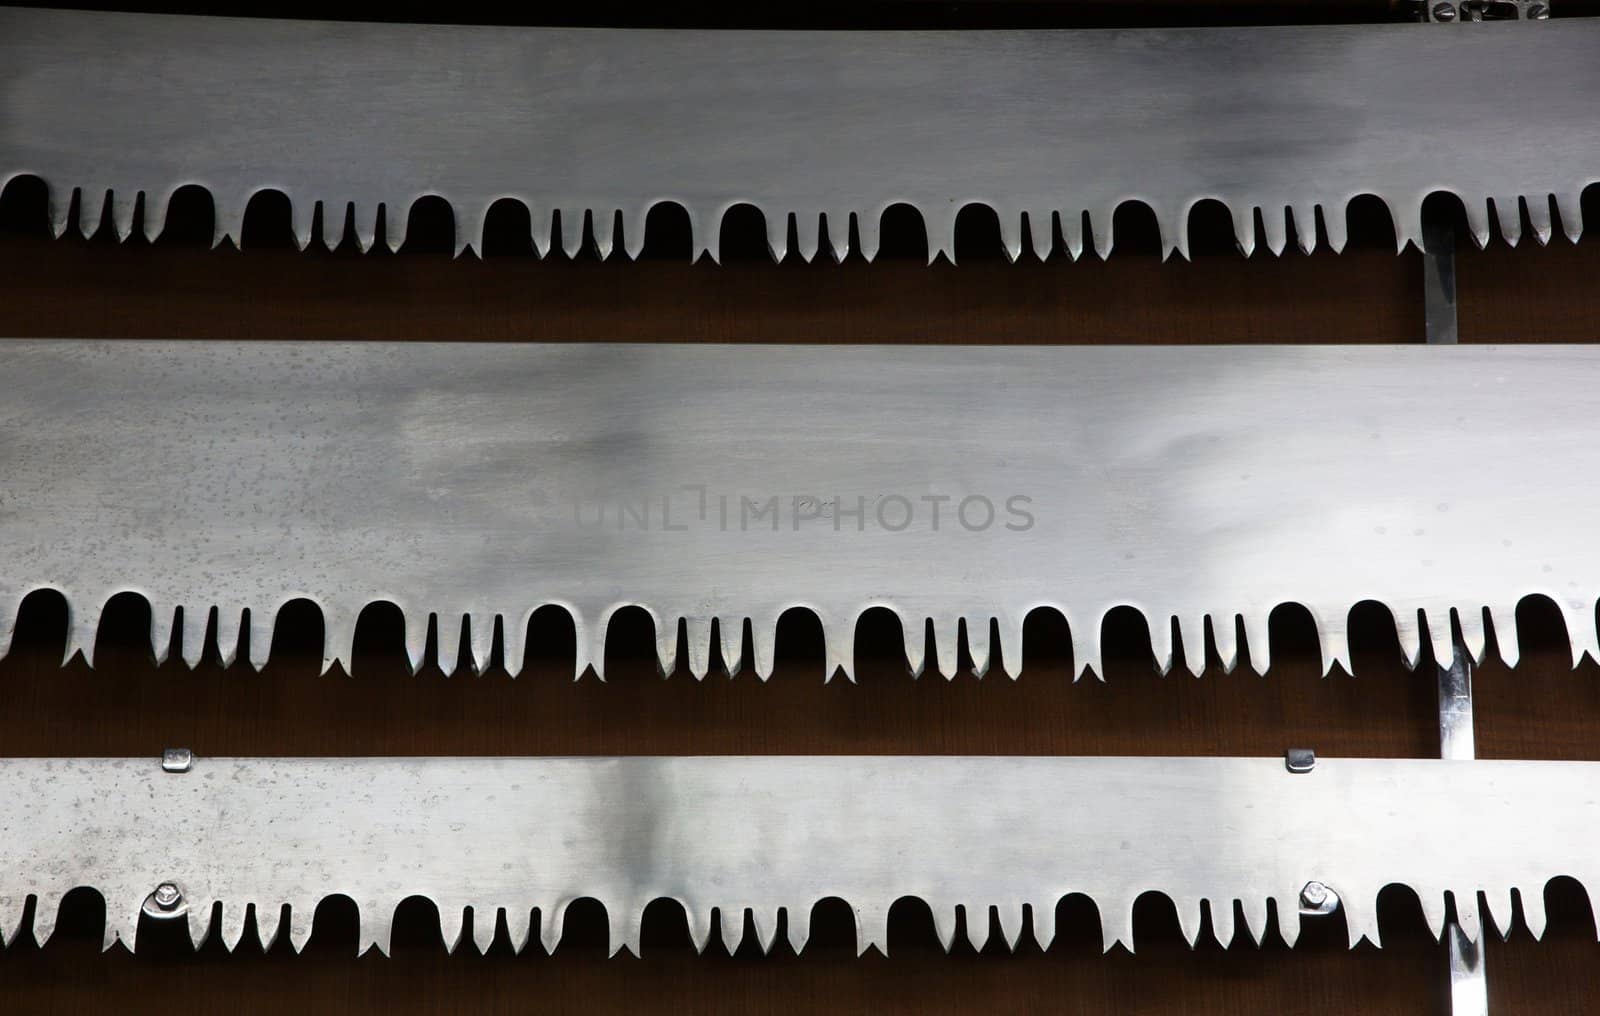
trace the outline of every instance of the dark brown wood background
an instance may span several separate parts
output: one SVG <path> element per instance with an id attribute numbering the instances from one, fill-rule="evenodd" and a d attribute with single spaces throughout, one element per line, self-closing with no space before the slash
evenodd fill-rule
<path id="1" fill-rule="evenodd" d="M 1072 683 L 1060 622 L 1029 623 L 1023 679 L 906 677 L 897 624 L 877 614 L 862 619 L 858 685 L 823 684 L 815 622 L 785 619 L 773 681 L 656 677 L 648 620 L 634 616 L 611 636 L 607 683 L 570 681 L 571 630 L 557 619 L 535 625 L 524 677 L 407 675 L 394 611 L 375 607 L 364 616 L 353 676 L 318 674 L 321 622 L 313 610 L 286 613 L 268 669 L 154 666 L 143 649 L 144 607 L 132 600 L 108 612 L 96 668 L 60 664 L 64 619 L 60 603 L 43 594 L 27 601 L 14 650 L 0 665 L 0 750 L 7 755 L 152 755 L 173 744 L 208 754 L 881 753 L 1271 755 L 1306 745 L 1325 755 L 1428 756 L 1438 752 L 1432 669 L 1406 672 L 1386 612 L 1372 604 L 1357 611 L 1355 672 L 1322 678 L 1310 618 L 1293 607 L 1274 615 L 1272 674 L 1154 675 L 1142 622 L 1133 614 L 1110 622 L 1107 680 Z M 981 211 L 963 225 L 961 266 L 923 264 L 909 228 L 878 263 L 769 264 L 746 234 L 721 267 L 674 256 L 671 221 L 640 263 L 535 258 L 514 252 L 452 261 L 437 209 L 421 208 L 402 254 L 286 250 L 281 207 L 252 208 L 245 252 L 208 250 L 204 203 L 175 206 L 176 227 L 158 244 L 44 236 L 42 187 L 20 180 L 0 200 L 0 333 L 8 336 L 807 342 L 1416 342 L 1423 335 L 1419 256 L 1395 254 L 1384 216 L 1359 209 L 1350 253 L 1241 258 L 1220 239 L 1192 262 L 1161 261 L 1135 221 L 1117 226 L 1125 245 L 1110 261 L 1004 263 Z M 942 954 L 920 903 L 896 908 L 891 956 L 856 959 L 848 917 L 824 904 L 805 956 L 694 955 L 679 915 L 658 904 L 647 923 L 645 958 L 605 959 L 605 925 L 593 908 L 573 910 L 577 931 L 556 955 L 442 951 L 429 904 L 407 904 L 392 958 L 356 957 L 353 907 L 338 898 L 323 905 L 308 952 L 190 949 L 149 927 L 140 956 L 99 952 L 99 899 L 76 893 L 50 946 L 0 949 L 0 1012 L 385 1010 L 394 1012 L 883 1010 L 1198 1013 L 1447 1012 L 1445 966 L 1412 898 L 1397 888 L 1384 901 L 1386 948 L 1347 950 L 1339 917 L 1308 928 L 1298 948 L 1184 944 L 1169 904 L 1152 896 L 1139 905 L 1140 951 L 1101 955 L 1094 914 L 1077 899 L 1062 904 L 1062 937 L 1051 950 Z M 1493 662 L 1477 673 L 1478 748 L 1483 756 L 1600 759 L 1600 674 L 1591 662 L 1573 671 L 1559 617 L 1536 601 L 1523 607 L 1524 660 L 1514 673 Z M 1600 302 L 1592 294 L 1600 240 L 1461 253 L 1461 337 L 1467 342 L 1592 341 L 1600 332 Z M 1595 928 L 1587 901 L 1572 883 L 1551 887 L 1551 929 L 1539 944 L 1523 929 L 1488 949 L 1491 1002 L 1497 1012 L 1581 1013 L 1597 1004 Z M 1084 17 L 1155 21 L 1369 16 L 1385 5 L 1100 3 L 1084 5 Z M 1017 24 L 1062 5 L 904 5 L 878 2 L 851 15 L 935 20 L 1006 8 Z"/>

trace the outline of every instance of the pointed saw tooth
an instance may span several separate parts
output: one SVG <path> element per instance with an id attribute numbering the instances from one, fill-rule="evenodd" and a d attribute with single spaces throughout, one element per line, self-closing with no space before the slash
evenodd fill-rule
<path id="1" fill-rule="evenodd" d="M 1169 236 L 1173 237 L 1173 248 L 1186 261 L 1192 260 L 1190 237 L 1190 225 L 1194 204 L 1192 203 L 1170 223 L 1161 223 L 1161 231 L 1163 238 L 1163 259 L 1167 257 L 1167 246 L 1164 239 Z"/>
<path id="2" fill-rule="evenodd" d="M 1096 902 L 1100 915 L 1103 945 L 1103 953 L 1109 953 L 1120 942 L 1130 953 L 1134 952 L 1133 920 L 1134 900 L 1129 897 Z"/>
<path id="3" fill-rule="evenodd" d="M 1260 209 L 1262 227 L 1266 244 L 1268 248 L 1274 256 L 1281 256 L 1287 245 L 1288 221 L 1288 209 L 1283 206 L 1268 206 Z"/>
<path id="4" fill-rule="evenodd" d="M 1280 935 L 1286 946 L 1292 948 L 1298 940 L 1301 928 L 1298 894 L 1274 897 L 1275 909 Z"/>
<path id="5" fill-rule="evenodd" d="M 69 188 L 49 187 L 47 201 L 47 212 L 50 230 L 54 238 L 60 240 L 65 234 L 71 221 L 73 201 L 77 190 Z"/>
<path id="6" fill-rule="evenodd" d="M 470 245 L 481 258 L 484 253 L 488 220 L 495 201 L 484 201 L 469 213 L 463 210 L 458 210 L 455 216 L 455 254 L 458 259 Z"/>
<path id="7" fill-rule="evenodd" d="M 932 265 L 942 254 L 951 265 L 956 265 L 956 225 L 962 206 L 952 203 L 937 217 L 926 211 L 923 217 L 928 229 L 928 264 Z"/>
<path id="8" fill-rule="evenodd" d="M 402 610 L 404 626 L 404 644 L 410 672 L 413 676 L 420 672 L 426 661 L 430 615 L 412 610 Z"/>
<path id="9" fill-rule="evenodd" d="M 1259 947 L 1266 932 L 1269 919 L 1269 911 L 1268 900 L 1264 897 L 1240 897 L 1239 902 L 1246 932 L 1250 935 L 1253 942 Z"/>
<path id="10" fill-rule="evenodd" d="M 794 216 L 796 228 L 796 251 L 807 264 L 813 261 L 820 243 L 820 212 L 797 211 Z"/>
<path id="11" fill-rule="evenodd" d="M 1231 203 L 1230 210 L 1234 229 L 1236 246 L 1242 255 L 1248 258 L 1254 253 L 1257 240 L 1255 232 L 1254 205 L 1243 202 Z"/>
<path id="12" fill-rule="evenodd" d="M 1108 258 L 1114 247 L 1114 222 L 1115 206 L 1111 206 L 1096 214 L 1091 214 L 1089 224 L 1094 250 L 1100 259 L 1104 260 Z"/>
<path id="13" fill-rule="evenodd" d="M 540 905 L 539 910 L 539 935 L 541 944 L 546 954 L 553 954 L 558 946 L 563 935 L 565 915 L 571 900 L 563 899 L 548 905 Z"/>
<path id="14" fill-rule="evenodd" d="M 960 619 L 932 619 L 936 653 L 939 671 L 947 680 L 955 677 L 959 668 Z"/>
<path id="15" fill-rule="evenodd" d="M 778 926 L 778 914 L 775 908 L 765 908 L 757 906 L 749 909 L 751 926 L 763 955 L 769 954 L 774 943 Z"/>
<path id="16" fill-rule="evenodd" d="M 165 228 L 167 211 L 173 191 L 169 189 L 162 191 L 149 191 L 143 193 L 144 201 L 142 223 L 143 232 L 147 241 L 153 243 L 159 238 Z"/>
<path id="17" fill-rule="evenodd" d="M 663 677 L 671 676 L 676 671 L 678 663 L 677 646 L 681 629 L 687 629 L 687 619 L 680 618 L 677 622 L 669 622 L 664 618 L 660 618 L 654 626 L 658 672 Z M 685 642 L 692 640 L 692 635 L 685 634 Z"/>
<path id="18" fill-rule="evenodd" d="M 59 910 L 63 895 L 59 890 L 53 889 L 36 893 L 32 932 L 35 944 L 42 949 L 53 935 L 59 914 Z"/>
<path id="19" fill-rule="evenodd" d="M 736 616 L 724 616 L 717 619 L 716 625 L 724 669 L 729 677 L 736 676 L 743 667 L 744 629 L 743 618 Z"/>
<path id="20" fill-rule="evenodd" d="M 752 665 L 758 678 L 764 682 L 772 676 L 774 665 L 776 630 L 776 620 L 760 619 L 753 617 L 751 621 L 751 651 Z"/>
<path id="21" fill-rule="evenodd" d="M 380 203 L 367 208 L 352 204 L 352 220 L 357 246 L 361 253 L 368 253 L 376 241 L 379 218 L 384 214 L 385 206 Z"/>
<path id="22" fill-rule="evenodd" d="M 1422 212 L 1420 199 L 1408 201 L 1387 201 L 1394 226 L 1396 237 L 1397 253 L 1403 253 L 1408 244 L 1413 245 L 1420 251 L 1422 247 Z"/>
<path id="23" fill-rule="evenodd" d="M 1353 899 L 1352 894 L 1340 896 L 1340 908 L 1344 915 L 1347 931 L 1348 946 L 1352 949 L 1356 948 L 1364 938 L 1375 947 L 1381 947 L 1381 932 L 1377 916 L 1376 900 L 1369 902 L 1367 898 Z"/>
<path id="24" fill-rule="evenodd" d="M 102 952 L 108 951 L 119 942 L 123 942 L 130 952 L 134 951 L 136 946 L 138 919 L 142 907 L 134 907 L 127 912 L 119 912 L 111 900 L 107 898 L 102 936 Z"/>
<path id="25" fill-rule="evenodd" d="M 1580 240 L 1583 228 L 1581 192 L 1562 192 L 1554 195 L 1555 201 L 1563 232 L 1572 243 L 1576 243 Z"/>
<path id="26" fill-rule="evenodd" d="M 1547 923 L 1547 917 L 1543 885 L 1517 889 L 1525 924 L 1536 941 L 1542 939 Z"/>
<path id="27" fill-rule="evenodd" d="M 864 260 L 870 263 L 876 259 L 881 246 L 881 225 L 884 208 L 879 208 L 858 213 L 856 222 L 859 250 Z"/>
<path id="28" fill-rule="evenodd" d="M 1234 614 L 1218 613 L 1208 615 L 1207 622 L 1212 640 L 1224 673 L 1231 674 L 1237 665 L 1239 657 L 1238 626 L 1238 616 Z"/>
<path id="29" fill-rule="evenodd" d="M 1482 924 L 1478 902 L 1478 894 L 1474 889 L 1452 893 L 1456 906 L 1456 923 L 1465 937 L 1471 942 L 1480 942 L 1482 937 Z"/>
<path id="30" fill-rule="evenodd" d="M 950 952 L 953 947 L 958 925 L 958 908 L 954 905 L 938 903 L 929 900 L 929 906 L 936 934 L 945 952 Z"/>
<path id="31" fill-rule="evenodd" d="M 1419 621 L 1420 611 L 1397 610 L 1394 616 L 1397 637 L 1405 664 L 1410 669 L 1415 669 L 1420 662 L 1422 651 L 1422 627 Z"/>
<path id="32" fill-rule="evenodd" d="M 158 666 L 164 663 L 169 655 L 172 643 L 172 638 L 176 623 L 175 608 L 166 608 L 151 601 L 150 608 L 151 627 L 150 634 L 150 641 L 152 657 Z"/>
<path id="33" fill-rule="evenodd" d="M 81 236 L 86 239 L 91 238 L 97 233 L 103 218 L 105 206 L 109 193 L 106 189 L 95 187 L 86 187 L 79 190 L 78 226 Z"/>
<path id="34" fill-rule="evenodd" d="M 313 226 L 315 203 L 291 196 L 289 204 L 290 227 L 298 250 L 304 252 L 310 245 L 313 239 Z"/>
<path id="35" fill-rule="evenodd" d="M 556 234 L 555 212 L 551 207 L 530 204 L 528 205 L 530 241 L 538 257 L 545 258 L 561 241 Z M 632 245 L 636 240 L 639 250 L 643 248 L 646 221 L 650 208 L 646 206 L 638 211 L 636 235 L 630 238 L 630 254 L 637 257 L 637 252 Z"/>
<path id="36" fill-rule="evenodd" d="M 1041 950 L 1049 950 L 1056 936 L 1056 903 L 1049 899 L 1042 899 L 1030 905 L 1034 938 Z"/>
<path id="37" fill-rule="evenodd" d="M 15 634 L 16 616 L 16 598 L 8 591 L 0 588 L 0 660 L 8 655 Z"/>
<path id="38" fill-rule="evenodd" d="M 1487 641 L 1483 609 L 1464 608 L 1456 612 L 1456 621 L 1460 629 L 1462 645 L 1474 665 L 1483 663 Z"/>
<path id="39" fill-rule="evenodd" d="M 694 617 L 683 619 L 685 628 L 688 653 L 688 665 L 692 675 L 698 680 L 704 680 L 709 669 L 710 645 L 711 636 L 709 619 Z"/>
<path id="40" fill-rule="evenodd" d="M 93 667 L 94 652 L 103 605 L 103 601 L 89 600 L 82 606 L 77 606 L 68 601 L 68 636 L 62 664 L 70 663 L 75 654 L 81 652 L 87 665 Z"/>
<path id="41" fill-rule="evenodd" d="M 1204 673 L 1206 665 L 1206 623 L 1203 615 L 1186 620 L 1178 619 L 1179 632 L 1186 669 L 1195 677 L 1199 677 Z"/>
<path id="42" fill-rule="evenodd" d="M 1013 680 L 1018 679 L 1022 673 L 1023 659 L 1024 621 L 1022 617 L 1010 614 L 1002 614 L 996 621 L 999 637 L 1001 664 L 1005 673 Z"/>
<path id="43" fill-rule="evenodd" d="M 434 614 L 437 637 L 436 642 L 436 656 L 437 666 L 446 677 L 452 675 L 458 667 L 463 630 L 466 624 L 466 615 L 448 611 Z"/>
<path id="44" fill-rule="evenodd" d="M 558 222 L 559 242 L 563 251 L 568 259 L 576 259 L 582 251 L 585 235 L 585 212 L 582 208 L 572 207 L 559 208 Z M 553 234 L 552 239 L 552 248 L 557 241 Z"/>
<path id="45" fill-rule="evenodd" d="M 396 206 L 392 207 L 386 206 L 385 213 L 384 231 L 386 245 L 392 253 L 398 253 L 403 247 L 409 231 L 409 212 Z"/>
<path id="46" fill-rule="evenodd" d="M 1298 246 L 1302 253 L 1310 255 L 1316 250 L 1318 235 L 1315 204 L 1299 204 L 1291 207 L 1290 212 L 1296 232 Z"/>
<path id="47" fill-rule="evenodd" d="M 475 672 L 480 675 L 488 672 L 492 664 L 494 647 L 496 639 L 496 623 L 499 615 L 491 611 L 482 611 L 470 615 L 468 624 L 469 632 L 469 644 L 472 655 L 472 664 Z"/>
<path id="48" fill-rule="evenodd" d="M 926 629 L 927 621 L 914 616 L 897 612 L 897 618 L 901 621 L 903 647 L 908 671 L 914 679 L 921 676 L 926 667 Z"/>
<path id="49" fill-rule="evenodd" d="M 1454 659 L 1455 652 L 1453 628 L 1449 611 L 1444 608 L 1436 608 L 1430 611 L 1423 611 L 1423 622 L 1427 630 L 1435 663 L 1439 666 L 1448 668 Z"/>
<path id="50" fill-rule="evenodd" d="M 510 944 L 514 954 L 520 955 L 527 945 L 530 938 L 532 923 L 532 908 L 525 906 L 511 906 L 503 909 Z"/>
<path id="51" fill-rule="evenodd" d="M 210 609 L 196 605 L 192 607 L 181 607 L 182 657 L 187 666 L 192 669 L 198 667 L 203 658 L 206 645 L 206 636 L 209 625 Z"/>
<path id="52" fill-rule="evenodd" d="M 1054 250 L 1055 237 L 1053 213 L 1045 208 L 1026 212 L 1032 249 L 1035 255 L 1041 262 L 1048 261 Z"/>
<path id="53" fill-rule="evenodd" d="M 635 957 L 642 956 L 640 942 L 642 926 L 642 905 L 620 902 L 606 906 L 609 930 L 609 955 L 615 956 L 625 949 Z"/>
<path id="54" fill-rule="evenodd" d="M 1486 919 L 1484 923 L 1493 927 L 1502 942 L 1510 938 L 1514 925 L 1514 910 L 1512 890 L 1508 889 L 1488 889 L 1483 892 L 1483 900 L 1482 913 Z"/>
<path id="55" fill-rule="evenodd" d="M 1172 665 L 1174 643 L 1173 632 L 1174 618 L 1162 615 L 1148 615 L 1141 612 L 1146 620 L 1154 665 L 1158 672 L 1164 676 L 1169 673 Z"/>
<path id="56" fill-rule="evenodd" d="M 1241 615 L 1242 625 L 1245 635 L 1245 648 L 1248 653 L 1252 670 L 1258 674 L 1265 674 L 1270 666 L 1270 610 L 1254 610 Z"/>
<path id="57" fill-rule="evenodd" d="M 964 618 L 964 627 L 969 654 L 973 662 L 973 674 L 980 678 L 987 674 L 990 666 L 991 622 L 988 617 L 980 615 Z"/>
<path id="58" fill-rule="evenodd" d="M 216 646 L 221 664 L 224 668 L 232 666 L 238 655 L 241 631 L 244 620 L 243 610 L 219 606 L 216 610 Z"/>
<path id="59" fill-rule="evenodd" d="M 1486 247 L 1491 237 L 1488 203 L 1478 201 L 1464 201 L 1463 205 L 1470 234 L 1476 247 L 1481 250 Z"/>
<path id="60" fill-rule="evenodd" d="M 1015 263 L 1022 254 L 1022 213 L 996 208 L 995 211 L 999 226 L 1002 243 L 1010 263 Z"/>
<path id="61" fill-rule="evenodd" d="M 720 263 L 720 241 L 722 214 L 720 209 L 698 207 L 690 212 L 691 224 L 691 261 L 697 260 L 703 253 L 714 263 Z"/>
<path id="62" fill-rule="evenodd" d="M 607 637 L 611 615 L 607 613 L 600 616 L 594 625 L 585 632 L 585 628 L 577 628 L 581 650 L 578 665 L 578 675 L 582 675 L 585 666 L 592 668 L 598 681 L 605 681 L 605 672 Z M 582 640 L 587 633 L 587 645 Z"/>
<path id="63" fill-rule="evenodd" d="M 508 675 L 514 678 L 520 674 L 524 666 L 529 626 L 535 610 L 527 609 L 513 622 L 507 614 L 502 633 L 502 663 Z"/>
<path id="64" fill-rule="evenodd" d="M 197 951 L 201 949 L 210 936 L 213 925 L 213 915 L 215 901 L 207 897 L 190 896 L 186 919 L 186 923 L 191 945 Z"/>
<path id="65" fill-rule="evenodd" d="M 252 608 L 250 610 L 248 629 L 250 662 L 255 670 L 260 671 L 266 664 L 270 656 L 275 628 L 276 608 Z"/>
<path id="66" fill-rule="evenodd" d="M 995 912 L 998 925 L 1008 950 L 1014 952 L 1023 930 L 1024 920 L 1024 905 L 1020 902 L 1008 902 L 996 905 Z"/>
<path id="67" fill-rule="evenodd" d="M 1517 627 L 1515 605 L 1507 606 L 1490 605 L 1489 610 L 1491 622 L 1500 656 L 1504 664 L 1509 668 L 1516 666 L 1520 658 L 1520 643 Z"/>
<path id="68" fill-rule="evenodd" d="M 765 222 L 769 254 L 775 262 L 780 262 L 788 255 L 788 229 L 790 215 L 776 210 L 765 213 Z"/>
<path id="69" fill-rule="evenodd" d="M 966 904 L 961 907 L 965 921 L 965 930 L 968 941 L 976 952 L 982 952 L 988 942 L 991 931 L 991 922 L 990 907 L 979 904 Z"/>
<path id="70" fill-rule="evenodd" d="M 1232 899 L 1211 899 L 1206 902 L 1211 922 L 1212 933 L 1219 945 L 1226 949 L 1230 946 L 1236 933 L 1234 908 Z"/>
<path id="71" fill-rule="evenodd" d="M 1550 195 L 1536 195 L 1526 198 L 1526 208 L 1530 226 L 1539 245 L 1544 246 L 1549 243 L 1553 230 Z"/>
<path id="72" fill-rule="evenodd" d="M 440 901 L 437 905 L 441 938 L 447 954 L 453 954 L 461 944 L 464 932 L 466 913 L 465 906 L 457 903 Z"/>
<path id="73" fill-rule="evenodd" d="M 345 237 L 347 221 L 354 211 L 353 203 L 328 201 L 319 203 L 322 209 L 322 236 L 325 247 L 330 251 L 337 250 Z"/>
<path id="74" fill-rule="evenodd" d="M 784 908 L 786 916 L 787 935 L 791 949 L 798 955 L 802 953 L 809 939 L 812 906 L 789 906 Z"/>
<path id="75" fill-rule="evenodd" d="M 26 913 L 27 894 L 18 896 L 0 895 L 0 946 L 9 947 L 16 945 Z"/>
<path id="76" fill-rule="evenodd" d="M 226 901 L 222 902 L 219 931 L 222 943 L 227 951 L 233 952 L 242 938 L 245 931 L 247 903 Z"/>
<path id="77" fill-rule="evenodd" d="M 359 923 L 357 956 L 373 950 L 384 956 L 391 955 L 394 908 L 375 900 L 369 900 L 358 905 L 358 917 Z M 291 923 L 291 935 L 293 935 L 293 923 Z"/>
<path id="78" fill-rule="evenodd" d="M 257 902 L 253 907 L 258 939 L 264 952 L 270 951 L 277 939 L 283 914 L 282 904 Z"/>
<path id="79" fill-rule="evenodd" d="M 214 249 L 219 247 L 226 241 L 231 240 L 235 248 L 242 250 L 242 223 L 247 199 L 239 199 L 219 193 L 213 193 L 213 234 L 210 246 Z"/>
<path id="80" fill-rule="evenodd" d="M 110 196 L 113 227 L 119 242 L 125 242 L 132 233 L 140 192 L 132 188 L 125 188 L 120 191 L 113 191 Z"/>
<path id="81" fill-rule="evenodd" d="M 1187 232 L 1187 212 L 1169 205 L 1151 205 L 1157 224 L 1159 253 L 1162 261 L 1168 260 L 1175 251 L 1187 259 L 1188 253 L 1185 237 Z"/>
<path id="82" fill-rule="evenodd" d="M 1063 211 L 1059 214 L 1063 245 L 1071 260 L 1075 262 L 1081 258 L 1085 243 L 1084 211 Z"/>
<path id="83" fill-rule="evenodd" d="M 825 663 L 824 683 L 831 682 L 836 675 L 841 674 L 851 684 L 856 683 L 854 664 L 854 627 L 841 624 L 838 619 L 819 610 L 817 614 L 823 626 Z"/>
<path id="84" fill-rule="evenodd" d="M 322 603 L 321 607 L 324 629 L 324 643 L 321 673 L 325 675 L 331 671 L 336 664 L 343 666 L 347 675 L 350 671 L 350 663 L 353 653 L 357 615 L 341 606 Z"/>
<path id="85" fill-rule="evenodd" d="M 598 256 L 603 260 L 609 260 L 615 248 L 616 233 L 621 217 L 621 210 L 613 209 L 605 213 L 595 212 L 593 218 L 593 238 Z"/>
<path id="86" fill-rule="evenodd" d="M 1347 205 L 1324 205 L 1323 226 L 1328 247 L 1335 254 L 1342 253 L 1348 241 Z"/>
<path id="87" fill-rule="evenodd" d="M 1172 901 L 1182 935 L 1191 949 L 1196 946 L 1203 923 L 1203 914 L 1199 897 L 1169 895 Z"/>
<path id="88" fill-rule="evenodd" d="M 739 907 L 723 907 L 718 909 L 722 943 L 730 956 L 736 954 L 743 942 L 745 931 L 744 909 Z"/>
<path id="89" fill-rule="evenodd" d="M 852 213 L 843 210 L 826 213 L 827 231 L 831 250 L 836 263 L 841 263 L 848 258 L 851 247 L 850 229 Z"/>
<path id="90" fill-rule="evenodd" d="M 1080 623 L 1074 624 L 1069 617 L 1069 626 L 1075 671 L 1074 680 L 1080 679 L 1085 673 L 1092 673 L 1098 680 L 1105 681 L 1102 657 L 1102 634 L 1103 618 L 1098 618 L 1091 621 L 1085 619 Z"/>
<path id="91" fill-rule="evenodd" d="M 1521 238 L 1521 211 L 1519 198 L 1512 196 L 1501 196 L 1493 199 L 1495 209 L 1502 237 L 1510 246 L 1517 246 Z"/>
<path id="92" fill-rule="evenodd" d="M 714 923 L 720 923 L 716 918 L 716 907 L 708 909 L 694 906 L 680 900 L 679 903 L 684 913 L 689 934 L 697 955 L 703 955 L 710 941 Z"/>

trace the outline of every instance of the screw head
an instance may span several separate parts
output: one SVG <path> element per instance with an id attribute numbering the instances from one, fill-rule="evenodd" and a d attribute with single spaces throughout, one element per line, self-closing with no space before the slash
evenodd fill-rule
<path id="1" fill-rule="evenodd" d="M 1301 901 L 1303 905 L 1314 908 L 1322 906 L 1328 900 L 1329 892 L 1324 884 L 1317 881 L 1313 881 L 1306 884 L 1301 893 Z"/>
<path id="2" fill-rule="evenodd" d="M 1449 2 L 1442 2 L 1434 5 L 1432 9 L 1432 15 L 1435 20 L 1442 22 L 1451 22 L 1455 20 L 1456 16 L 1456 10 L 1453 4 Z"/>
<path id="3" fill-rule="evenodd" d="M 157 887 L 152 895 L 157 906 L 163 910 L 174 910 L 182 900 L 181 892 L 175 884 L 170 882 L 164 882 Z"/>

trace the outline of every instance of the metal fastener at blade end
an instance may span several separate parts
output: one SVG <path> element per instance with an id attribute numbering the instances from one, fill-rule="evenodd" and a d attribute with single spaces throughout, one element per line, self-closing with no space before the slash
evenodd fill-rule
<path id="1" fill-rule="evenodd" d="M 1285 762 L 1287 770 L 1292 773 L 1301 774 L 1311 772 L 1316 766 L 1316 757 L 1314 749 L 1292 748 L 1285 752 Z"/>
<path id="2" fill-rule="evenodd" d="M 1456 10 L 1454 4 L 1449 2 L 1442 2 L 1435 5 L 1432 9 L 1432 15 L 1434 20 L 1442 22 L 1453 22 L 1456 18 Z"/>
<path id="3" fill-rule="evenodd" d="M 169 919 L 187 915 L 187 904 L 180 888 L 176 883 L 168 881 L 160 884 L 146 899 L 142 907 L 143 912 L 150 917 L 158 919 Z"/>
<path id="4" fill-rule="evenodd" d="M 1340 901 L 1338 894 L 1322 882 L 1313 880 L 1304 886 L 1300 894 L 1300 911 L 1302 915 L 1328 915 L 1338 908 Z"/>
<path id="5" fill-rule="evenodd" d="M 191 750 L 186 748 L 170 748 L 164 750 L 162 758 L 162 770 L 169 773 L 185 773 L 191 769 L 193 762 L 193 755 Z"/>

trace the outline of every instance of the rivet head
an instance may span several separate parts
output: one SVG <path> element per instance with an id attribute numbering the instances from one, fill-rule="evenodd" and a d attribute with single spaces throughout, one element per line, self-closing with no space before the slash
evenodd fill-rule
<path id="1" fill-rule="evenodd" d="M 1449 2 L 1442 2 L 1434 5 L 1432 9 L 1432 15 L 1435 20 L 1442 22 L 1450 22 L 1455 20 L 1457 12 L 1453 4 Z"/>
<path id="2" fill-rule="evenodd" d="M 152 895 L 155 903 L 160 909 L 169 911 L 175 909 L 182 900 L 181 890 L 172 882 L 164 882 L 157 887 Z"/>

